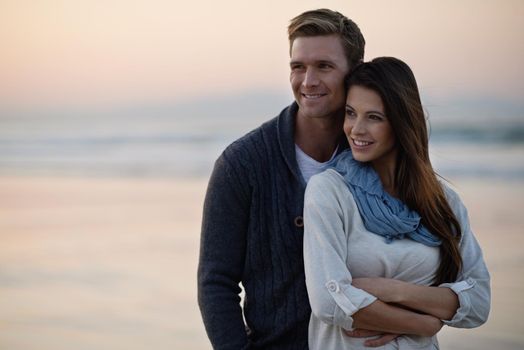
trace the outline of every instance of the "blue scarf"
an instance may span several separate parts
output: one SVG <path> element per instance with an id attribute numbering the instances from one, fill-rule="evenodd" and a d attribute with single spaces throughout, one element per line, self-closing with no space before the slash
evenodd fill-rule
<path id="1" fill-rule="evenodd" d="M 332 168 L 342 175 L 355 200 L 365 226 L 367 230 L 384 237 L 387 243 L 391 243 L 395 239 L 402 239 L 406 237 L 423 244 L 433 247 L 438 246 L 442 243 L 440 239 L 434 235 L 420 223 L 421 217 L 416 211 L 411 210 L 400 200 L 392 196 L 384 190 L 379 176 L 370 165 L 356 161 L 353 157 L 350 150 L 346 150 L 338 156 Z"/>

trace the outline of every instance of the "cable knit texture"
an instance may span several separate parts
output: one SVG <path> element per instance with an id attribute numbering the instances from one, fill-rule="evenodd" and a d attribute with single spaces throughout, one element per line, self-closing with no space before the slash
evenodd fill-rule
<path id="1" fill-rule="evenodd" d="M 264 124 L 228 146 L 216 162 L 208 187 L 204 207 L 198 275 L 198 300 L 205 326 L 214 349 L 307 349 L 307 329 L 311 311 L 306 290 L 303 263 L 303 231 L 302 216 L 305 185 L 296 162 L 294 139 L 294 120 L 298 106 L 294 103 L 282 111 L 280 115 Z M 245 289 L 244 322 L 240 305 L 240 281 Z M 339 150 L 347 148 L 346 142 Z"/>

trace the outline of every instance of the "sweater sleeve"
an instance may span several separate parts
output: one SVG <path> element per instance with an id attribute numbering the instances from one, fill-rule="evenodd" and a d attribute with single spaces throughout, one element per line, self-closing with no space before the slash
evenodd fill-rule
<path id="1" fill-rule="evenodd" d="M 448 200 L 461 226 L 462 232 L 462 236 L 459 246 L 463 262 L 463 266 L 459 274 L 456 282 L 443 284 L 439 287 L 448 287 L 456 293 L 459 299 L 459 307 L 452 319 L 443 321 L 446 325 L 459 328 L 472 328 L 480 326 L 487 321 L 490 309 L 491 290 L 490 289 L 490 276 L 483 258 L 481 249 L 471 230 L 467 211 L 457 194 L 445 185 L 445 189 Z"/>
<path id="2" fill-rule="evenodd" d="M 214 349 L 247 349 L 249 345 L 240 304 L 240 284 L 244 263 L 246 244 L 246 236 L 249 212 L 249 187 L 246 178 L 239 175 L 239 166 L 235 168 L 231 165 L 226 152 L 216 161 L 209 183 L 205 199 L 202 224 L 198 273 L 198 301 L 206 331 Z"/>
<path id="3" fill-rule="evenodd" d="M 377 298 L 363 290 L 352 286 L 352 277 L 346 262 L 347 256 L 348 226 L 349 221 L 344 219 L 344 210 L 355 210 L 343 199 L 339 198 L 340 189 L 326 172 L 312 177 L 306 188 L 304 210 L 304 256 L 306 280 L 306 284 L 313 314 L 323 322 L 341 327 L 348 330 L 353 329 L 353 314 L 374 302 Z M 351 213 L 347 214 L 351 218 Z"/>

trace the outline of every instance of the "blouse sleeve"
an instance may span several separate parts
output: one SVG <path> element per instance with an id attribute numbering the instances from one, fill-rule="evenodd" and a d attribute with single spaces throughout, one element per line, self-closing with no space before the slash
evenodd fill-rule
<path id="1" fill-rule="evenodd" d="M 376 297 L 358 288 L 352 286 L 352 277 L 346 264 L 347 256 L 347 241 L 350 230 L 348 216 L 347 209 L 356 209 L 348 203 L 351 193 L 342 191 L 344 184 L 331 176 L 327 172 L 311 177 L 305 192 L 304 215 L 304 252 L 306 284 L 313 314 L 325 323 L 336 325 L 348 330 L 352 330 L 353 320 L 352 315 L 375 301 Z M 344 193 L 345 198 L 341 198 L 340 192 Z"/>
<path id="2" fill-rule="evenodd" d="M 486 322 L 489 314 L 491 297 L 490 282 L 490 276 L 483 258 L 482 251 L 470 227 L 467 210 L 457 194 L 448 187 L 444 186 L 450 205 L 460 223 L 462 231 L 462 236 L 459 246 L 463 262 L 463 266 L 459 274 L 456 282 L 443 284 L 439 287 L 448 287 L 456 293 L 459 299 L 459 308 L 451 320 L 442 320 L 446 325 L 459 328 L 472 328 L 477 327 Z"/>

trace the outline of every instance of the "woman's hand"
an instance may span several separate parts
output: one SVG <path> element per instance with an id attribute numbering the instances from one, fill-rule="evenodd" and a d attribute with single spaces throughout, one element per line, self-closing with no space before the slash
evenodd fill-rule
<path id="1" fill-rule="evenodd" d="M 369 347 L 377 347 L 382 346 L 390 342 L 400 336 L 399 334 L 387 333 L 382 332 L 378 331 L 374 331 L 363 329 L 356 329 L 352 331 L 344 330 L 344 332 L 347 336 L 357 338 L 363 338 L 367 337 L 378 336 L 378 337 L 373 339 L 369 339 L 364 342 L 364 346 Z"/>

